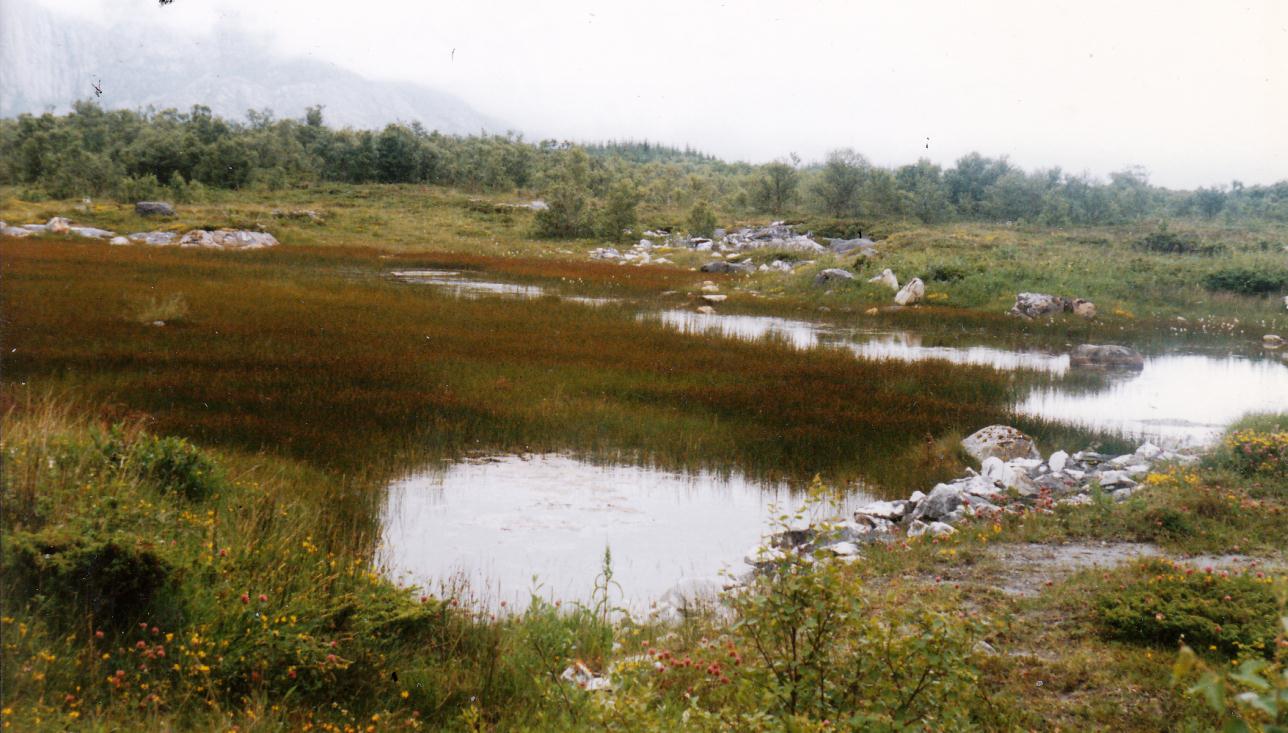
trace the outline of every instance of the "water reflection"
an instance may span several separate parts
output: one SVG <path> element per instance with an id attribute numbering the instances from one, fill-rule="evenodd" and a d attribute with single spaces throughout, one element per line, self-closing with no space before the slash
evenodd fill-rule
<path id="1" fill-rule="evenodd" d="M 736 473 L 724 476 L 708 472 L 684 474 L 644 467 L 621 465 L 599 466 L 557 454 L 526 457 L 511 456 L 453 464 L 441 472 L 417 475 L 395 483 L 389 490 L 384 513 L 383 562 L 394 578 L 427 586 L 460 572 L 495 605 L 502 600 L 520 607 L 526 604 L 536 575 L 542 597 L 585 600 L 600 569 L 605 548 L 611 548 L 614 576 L 627 603 L 640 607 L 685 578 L 718 578 L 721 569 L 745 570 L 740 560 L 771 525 L 772 507 L 795 508 L 802 499 L 782 485 L 758 484 Z M 855 491 L 845 504 L 852 508 L 871 499 Z"/>
<path id="2" fill-rule="evenodd" d="M 1288 409 L 1288 367 L 1279 361 L 1232 356 L 1221 358 L 1196 355 L 1166 355 L 1147 358 L 1142 372 L 1110 376 L 1102 390 L 1076 390 L 1056 384 L 1034 388 L 1016 407 L 1018 411 L 1063 422 L 1127 434 L 1147 436 L 1156 441 L 1174 445 L 1201 445 L 1213 442 L 1228 425 L 1247 412 Z"/>
<path id="3" fill-rule="evenodd" d="M 670 310 L 639 317 L 654 319 L 686 333 L 715 335 L 746 340 L 774 339 L 802 349 L 822 346 L 847 349 L 866 359 L 909 361 L 936 359 L 958 364 L 987 366 L 1004 370 L 1024 369 L 1050 375 L 1054 381 L 1034 387 L 1014 407 L 1021 414 L 1146 438 L 1171 446 L 1207 444 L 1216 438 L 1225 427 L 1246 412 L 1288 409 L 1288 365 L 1274 358 L 1169 354 L 1146 357 L 1142 372 L 1108 373 L 1090 381 L 1060 379 L 1072 374 L 1068 355 L 1032 350 L 1007 349 L 984 345 L 926 346 L 921 334 L 842 328 L 804 321 L 761 316 L 710 314 Z"/>

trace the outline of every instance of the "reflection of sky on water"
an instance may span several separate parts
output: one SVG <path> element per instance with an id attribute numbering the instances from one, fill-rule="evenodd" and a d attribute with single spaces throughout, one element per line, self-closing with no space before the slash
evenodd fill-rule
<path id="1" fill-rule="evenodd" d="M 1231 356 L 1222 358 L 1196 355 L 1167 355 L 1147 358 L 1142 372 L 1113 377 L 1104 388 L 1094 391 L 1070 391 L 1055 385 L 1036 388 L 1016 406 L 1020 412 L 1069 423 L 1160 439 L 1173 444 L 1202 444 L 1214 440 L 1226 426 L 1247 412 L 1288 409 L 1288 365 L 1278 361 Z"/>
<path id="2" fill-rule="evenodd" d="M 707 472 L 683 474 L 636 466 L 599 466 L 559 455 L 522 458 L 515 456 L 453 464 L 440 473 L 413 476 L 390 486 L 384 513 L 383 560 L 392 577 L 425 585 L 461 571 L 476 589 L 487 589 L 488 601 L 525 605 L 536 575 L 544 597 L 587 599 L 607 547 L 612 550 L 614 576 L 628 601 L 638 605 L 657 598 L 683 578 L 717 578 L 724 566 L 742 570 L 741 559 L 770 526 L 771 508 L 799 505 L 784 487 L 755 483 L 735 473 L 726 477 Z M 867 500 L 860 493 L 846 503 L 861 504 Z"/>

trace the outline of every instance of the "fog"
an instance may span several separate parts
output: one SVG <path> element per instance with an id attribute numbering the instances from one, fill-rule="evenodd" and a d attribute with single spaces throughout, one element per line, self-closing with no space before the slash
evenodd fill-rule
<path id="1" fill-rule="evenodd" d="M 852 146 L 879 164 L 902 164 L 924 156 L 945 165 L 970 150 L 1004 156 L 1026 169 L 1051 166 L 1102 176 L 1130 165 L 1145 166 L 1155 184 L 1178 187 L 1288 179 L 1288 4 L 1276 2 L 984 2 L 714 2 L 662 0 L 625 4 L 590 2 L 318 3 L 312 0 L 177 0 L 164 7 L 154 0 L 45 0 L 53 8 L 103 20 L 162 23 L 171 32 L 203 32 L 219 26 L 267 36 L 280 54 L 330 61 L 372 78 L 414 81 L 454 94 L 533 139 L 646 139 L 694 147 L 728 158 L 760 162 L 795 152 L 807 160 L 821 158 L 829 149 Z"/>

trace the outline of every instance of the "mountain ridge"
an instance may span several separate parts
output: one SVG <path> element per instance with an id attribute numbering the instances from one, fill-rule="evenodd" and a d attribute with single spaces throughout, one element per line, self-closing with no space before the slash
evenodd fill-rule
<path id="1" fill-rule="evenodd" d="M 425 128 L 453 135 L 508 131 L 507 125 L 484 114 L 453 95 L 409 82 L 373 80 L 326 62 L 274 55 L 265 39 L 220 29 L 208 35 L 175 36 L 151 25 L 118 23 L 107 26 L 61 15 L 28 0 L 0 1 L 0 116 L 11 117 L 24 113 L 66 112 L 76 100 L 95 98 L 95 83 L 103 90 L 98 102 L 107 109 L 187 109 L 198 103 L 229 119 L 244 119 L 248 110 L 270 109 L 277 117 L 301 117 L 308 106 L 323 105 L 325 121 L 332 126 L 376 129 L 393 122 L 420 122 Z"/>

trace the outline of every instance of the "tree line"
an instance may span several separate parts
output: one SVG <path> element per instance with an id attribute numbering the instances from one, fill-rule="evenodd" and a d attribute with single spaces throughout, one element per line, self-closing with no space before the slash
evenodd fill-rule
<path id="1" fill-rule="evenodd" d="M 697 151 L 638 141 L 614 141 L 584 145 L 548 140 L 529 142 L 515 134 L 444 135 L 415 123 L 388 125 L 379 131 L 327 127 L 322 106 L 309 108 L 302 119 L 277 119 L 269 110 L 248 112 L 245 120 L 225 120 L 199 104 L 188 110 L 106 111 L 91 101 L 81 101 L 67 114 L 24 115 L 0 121 L 0 184 L 19 186 L 23 195 L 53 197 L 112 196 L 126 200 L 165 195 L 180 199 L 199 197 L 205 188 L 271 190 L 317 183 L 414 183 L 450 186 L 472 191 L 521 192 L 544 197 L 551 206 L 539 219 L 539 229 L 551 236 L 609 235 L 633 224 L 637 205 L 687 213 L 689 222 L 706 223 L 714 209 L 729 215 L 816 216 L 836 219 L 945 221 L 964 220 L 1005 221 L 1053 226 L 1109 224 L 1173 217 L 1288 220 L 1288 181 L 1248 187 L 1238 182 L 1181 192 L 1152 185 L 1143 169 L 1126 167 L 1105 181 L 1055 168 L 1027 172 L 1002 158 L 970 153 L 947 169 L 926 159 L 898 167 L 880 167 L 851 149 L 833 151 L 824 161 L 806 164 L 794 155 L 761 165 L 724 161 Z"/>

